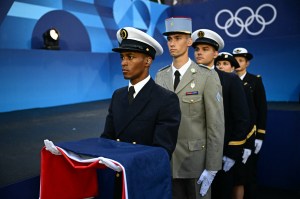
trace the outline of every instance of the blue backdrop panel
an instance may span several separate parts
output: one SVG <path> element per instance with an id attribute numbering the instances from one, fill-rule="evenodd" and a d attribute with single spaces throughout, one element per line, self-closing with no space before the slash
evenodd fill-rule
<path id="1" fill-rule="evenodd" d="M 245 47 L 255 55 L 248 72 L 261 75 L 265 84 L 268 101 L 299 101 L 300 81 L 299 75 L 300 69 L 297 65 L 297 57 L 300 51 L 298 47 L 300 43 L 300 21 L 295 19 L 300 17 L 300 8 L 295 1 L 291 0 L 280 2 L 274 0 L 249 2 L 245 0 L 239 2 L 232 0 L 227 1 L 215 0 L 210 0 L 203 3 L 187 4 L 176 6 L 170 6 L 154 3 L 147 0 L 116 0 L 112 1 L 68 0 L 53 1 L 49 0 L 41 1 L 20 0 L 12 1 L 0 2 L 0 49 L 39 49 L 43 47 L 42 33 L 52 26 L 58 26 L 61 33 L 61 50 L 76 51 L 85 54 L 84 50 L 94 53 L 111 53 L 111 49 L 117 45 L 116 32 L 122 26 L 133 26 L 145 31 L 156 39 L 163 46 L 165 53 L 161 56 L 156 58 L 150 72 L 153 77 L 159 69 L 171 63 L 172 59 L 169 55 L 165 37 L 161 34 L 165 31 L 165 19 L 171 16 L 187 16 L 193 18 L 193 29 L 208 28 L 217 31 L 225 40 L 225 47 L 223 51 L 232 52 L 233 48 L 241 46 Z M 107 82 L 111 87 L 110 94 L 117 88 L 127 84 L 119 70 L 120 60 L 109 58 L 104 67 L 109 67 L 111 82 Z M 37 105 L 52 106 L 53 103 L 48 104 L 49 101 L 39 101 Z M 18 110 L 21 105 L 13 105 L 13 99 L 9 110 Z M 1 60 L 0 62 L 8 65 L 0 67 L 9 67 L 10 62 Z M 11 72 L 2 76 L 12 75 L 12 79 L 18 81 Z M 69 103 L 78 102 L 78 98 L 70 99 Z M 192 47 L 189 53 L 191 58 L 194 58 Z M 60 104 L 65 104 L 68 100 L 63 100 Z M 10 83 L 7 87 L 2 89 L 9 90 Z M 97 99 L 105 98 L 108 96 L 101 96 Z M 23 82 L 14 82 L 13 84 L 19 84 Z M 9 98 L 16 98 L 12 94 Z M 60 59 L 66 59 L 62 55 Z"/>
<path id="2" fill-rule="evenodd" d="M 7 16 L 0 26 L 0 49 L 7 49 L 5 48 L 12 49 L 28 49 L 31 44 L 31 39 L 32 35 L 31 32 L 25 30 L 29 29 L 33 29 L 35 25 L 36 21 L 36 20 L 32 19 L 20 18 L 19 17 Z"/>
<path id="3" fill-rule="evenodd" d="M 110 68 L 108 67 L 111 63 L 110 54 L 92 53 L 87 52 L 67 51 L 28 50 L 0 50 L 0 90 L 1 94 L 0 105 L 0 110 L 4 112 L 6 111 L 26 109 L 36 107 L 43 107 L 91 101 L 102 99 L 106 99 L 111 97 L 110 76 Z"/>
<path id="4" fill-rule="evenodd" d="M 72 14 L 65 11 L 57 10 L 55 11 L 51 11 L 42 16 L 37 22 L 33 30 L 31 44 L 31 49 L 42 49 L 44 44 L 43 39 L 43 33 L 47 30 L 51 28 L 56 28 L 59 32 L 59 45 L 61 50 L 86 51 L 91 51 L 91 45 L 89 37 L 86 29 L 82 23 Z M 65 25 L 68 24 L 68 26 Z"/>
<path id="5" fill-rule="evenodd" d="M 263 145 L 259 159 L 259 167 L 258 171 L 259 181 L 261 185 L 272 187 L 276 187 L 284 189 L 288 189 L 299 190 L 300 184 L 300 178 L 299 180 L 300 172 L 300 154 L 299 156 L 300 147 L 299 143 L 300 137 L 300 126 L 299 121 L 300 115 L 300 111 L 274 110 L 268 110 L 268 121 L 266 138 Z"/>
<path id="6" fill-rule="evenodd" d="M 268 101 L 279 101 L 296 102 L 299 100 L 300 88 L 300 80 L 299 76 L 300 72 L 300 68 L 291 57 L 295 57 L 299 56 L 300 51 L 295 47 L 300 45 L 300 37 L 294 38 L 292 42 L 287 42 L 287 38 L 281 38 L 269 40 L 263 40 L 259 41 L 259 45 L 255 42 L 250 41 L 234 42 L 228 43 L 227 47 L 231 49 L 237 46 L 244 46 L 252 52 L 253 52 L 254 57 L 251 61 L 248 70 L 251 73 L 258 74 L 262 75 L 262 77 L 265 87 Z"/>
<path id="7" fill-rule="evenodd" d="M 221 35 L 225 42 L 225 46 L 223 50 L 232 53 L 232 50 L 237 47 L 246 47 L 254 56 L 249 68 L 249 73 L 260 74 L 262 77 L 266 88 L 267 98 L 268 101 L 298 101 L 300 92 L 300 68 L 297 63 L 297 58 L 300 52 L 299 48 L 300 40 L 300 21 L 295 19 L 300 17 L 300 8 L 296 2 L 291 0 L 284 1 L 268 0 L 267 2 L 263 1 L 223 1 L 211 0 L 204 3 L 180 6 L 175 6 L 171 14 L 173 16 L 188 16 L 192 18 L 193 22 L 193 30 L 204 28 L 212 29 Z M 190 52 L 190 57 L 194 59 L 193 48 Z"/>

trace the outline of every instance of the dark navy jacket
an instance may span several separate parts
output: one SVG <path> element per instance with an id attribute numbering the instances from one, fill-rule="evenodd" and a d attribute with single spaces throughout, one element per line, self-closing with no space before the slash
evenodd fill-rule
<path id="1" fill-rule="evenodd" d="M 221 82 L 223 94 L 223 98 L 225 119 L 225 134 L 224 151 L 224 155 L 235 160 L 241 158 L 243 151 L 243 146 L 245 143 L 249 128 L 249 124 L 250 120 L 249 111 L 247 101 L 242 82 L 236 74 L 232 73 L 228 73 L 221 71 L 215 67 L 215 69 L 219 76 Z"/>
<path id="2" fill-rule="evenodd" d="M 150 79 L 137 95 L 131 104 L 129 104 L 127 96 L 128 92 L 128 87 L 124 87 L 116 90 L 113 94 L 107 116 L 104 130 L 101 137 L 125 142 L 134 143 L 152 146 L 160 146 L 167 150 L 170 157 L 174 150 L 176 145 L 181 115 L 178 97 L 176 94 L 156 84 L 153 79 Z"/>
<path id="3" fill-rule="evenodd" d="M 265 89 L 260 75 L 254 75 L 247 72 L 243 80 L 243 82 L 249 83 L 252 94 L 254 103 L 256 110 L 256 121 L 257 131 L 256 138 L 261 139 L 263 140 L 265 135 L 266 130 L 267 110 L 267 103 Z"/>

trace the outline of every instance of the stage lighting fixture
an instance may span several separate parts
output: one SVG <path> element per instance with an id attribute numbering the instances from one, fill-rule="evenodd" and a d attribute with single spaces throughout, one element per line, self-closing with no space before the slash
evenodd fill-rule
<path id="1" fill-rule="evenodd" d="M 59 31 L 55 28 L 51 28 L 47 30 L 43 35 L 44 43 L 44 47 L 45 49 L 54 50 L 58 50 L 60 49 L 59 44 L 60 35 Z"/>

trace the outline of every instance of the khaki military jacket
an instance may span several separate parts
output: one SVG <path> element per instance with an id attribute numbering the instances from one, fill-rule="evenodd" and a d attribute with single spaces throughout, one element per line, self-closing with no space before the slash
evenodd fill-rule
<path id="1" fill-rule="evenodd" d="M 213 75 L 211 71 L 198 65 L 192 61 L 192 63 L 182 77 L 175 91 L 173 87 L 172 68 L 168 66 L 158 71 L 155 79 L 156 83 L 176 93 L 179 97 L 181 113 L 181 121 L 179 129 L 177 144 L 174 152 L 172 156 L 172 172 L 173 178 L 197 178 L 200 176 L 204 169 L 216 171 L 220 170 L 222 166 L 222 162 L 224 135 L 224 114 L 222 93 L 222 89 L 219 78 Z"/>

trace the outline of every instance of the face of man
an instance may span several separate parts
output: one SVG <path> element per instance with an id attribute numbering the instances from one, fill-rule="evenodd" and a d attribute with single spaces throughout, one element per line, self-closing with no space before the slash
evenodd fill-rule
<path id="1" fill-rule="evenodd" d="M 229 61 L 223 60 L 221 60 L 216 63 L 216 67 L 222 71 L 229 73 L 233 71 L 234 69 Z"/>
<path id="2" fill-rule="evenodd" d="M 241 67 L 234 69 L 238 72 L 241 72 L 246 71 L 247 66 L 248 68 L 249 62 L 245 57 L 235 56 L 235 58 L 239 64 L 240 66 Z"/>
<path id="3" fill-rule="evenodd" d="M 167 36 L 167 42 L 170 54 L 173 58 L 176 58 L 188 53 L 188 47 L 190 47 L 192 43 L 192 39 L 191 39 L 190 35 L 184 34 L 172 34 Z"/>
<path id="4" fill-rule="evenodd" d="M 214 59 L 217 57 L 218 53 L 211 45 L 205 44 L 197 44 L 194 50 L 194 54 L 195 60 L 197 64 L 201 64 L 205 65 L 209 67 L 212 67 L 214 63 Z"/>
<path id="5" fill-rule="evenodd" d="M 152 58 L 142 53 L 136 52 L 121 52 L 120 54 L 121 58 L 121 62 L 123 75 L 125 79 L 129 79 L 132 85 L 133 84 L 134 85 L 139 82 L 146 78 L 149 74 L 149 68 L 151 64 L 152 60 Z"/>

